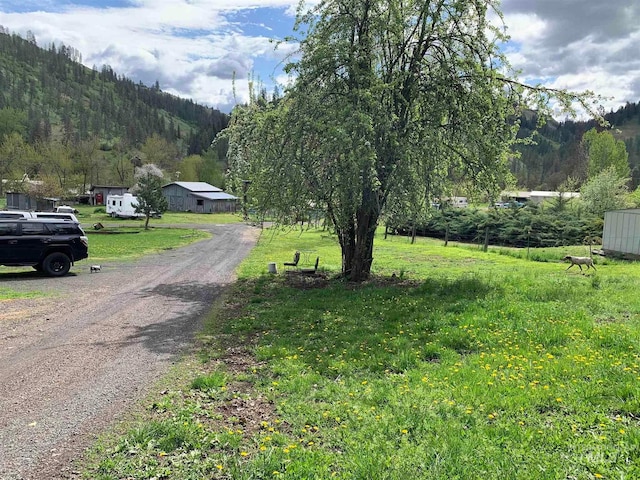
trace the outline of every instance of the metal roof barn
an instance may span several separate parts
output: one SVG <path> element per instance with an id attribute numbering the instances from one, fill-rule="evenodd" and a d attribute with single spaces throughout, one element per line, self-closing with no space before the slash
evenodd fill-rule
<path id="1" fill-rule="evenodd" d="M 168 202 L 168 210 L 176 212 L 216 213 L 225 212 L 235 212 L 238 198 L 224 192 L 219 188 L 204 182 L 173 182 L 162 187 L 163 193 Z"/>
<path id="2" fill-rule="evenodd" d="M 603 237 L 603 249 L 606 255 L 619 256 L 626 258 L 640 259 L 640 209 L 624 209 L 605 212 L 605 217 Z"/>

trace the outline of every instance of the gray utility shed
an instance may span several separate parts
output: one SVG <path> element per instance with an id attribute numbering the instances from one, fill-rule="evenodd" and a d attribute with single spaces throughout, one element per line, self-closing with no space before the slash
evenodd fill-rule
<path id="1" fill-rule="evenodd" d="M 53 211 L 58 203 L 59 199 L 55 198 L 35 198 L 25 193 L 17 192 L 6 192 L 6 206 L 8 210 L 22 210 Z"/>
<path id="2" fill-rule="evenodd" d="M 603 237 L 603 251 L 608 255 L 630 258 L 640 259 L 640 209 L 625 209 L 619 210 L 609 211 L 605 213 L 605 219 Z"/>
<path id="3" fill-rule="evenodd" d="M 203 213 L 208 213 L 235 212 L 238 198 L 224 192 L 220 189 L 205 182 L 173 182 L 162 187 L 164 195 L 168 202 L 168 211 L 177 211 Z"/>

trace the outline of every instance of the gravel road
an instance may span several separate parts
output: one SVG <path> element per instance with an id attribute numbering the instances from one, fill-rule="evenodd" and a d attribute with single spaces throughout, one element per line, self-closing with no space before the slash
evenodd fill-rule
<path id="1" fill-rule="evenodd" d="M 64 479 L 73 477 L 72 464 L 100 433 L 146 393 L 153 382 L 162 376 L 181 351 L 190 344 L 211 304 L 225 286 L 235 279 L 235 268 L 255 244 L 259 231 L 244 224 L 200 226 L 213 232 L 213 238 L 129 263 L 104 263 L 99 273 L 89 273 L 90 259 L 79 262 L 71 269 L 72 275 L 57 279 L 44 277 L 34 272 L 0 273 L 0 285 L 19 291 L 43 291 L 52 294 L 42 299 L 0 301 L 0 479 Z"/>

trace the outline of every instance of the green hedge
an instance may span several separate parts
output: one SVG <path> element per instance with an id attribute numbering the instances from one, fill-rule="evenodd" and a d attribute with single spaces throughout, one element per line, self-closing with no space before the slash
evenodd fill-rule
<path id="1" fill-rule="evenodd" d="M 486 229 L 489 228 L 489 243 L 493 245 L 520 247 L 550 247 L 583 244 L 586 238 L 601 237 L 603 228 L 603 220 L 597 217 L 577 214 L 573 212 L 558 212 L 544 211 L 535 207 L 526 207 L 484 211 L 473 209 L 452 209 L 437 211 L 425 224 L 416 226 L 416 235 L 445 239 L 447 225 L 449 225 L 449 240 L 476 243 L 484 242 Z M 412 228 L 406 225 L 389 225 L 390 229 L 393 233 L 410 236 Z"/>

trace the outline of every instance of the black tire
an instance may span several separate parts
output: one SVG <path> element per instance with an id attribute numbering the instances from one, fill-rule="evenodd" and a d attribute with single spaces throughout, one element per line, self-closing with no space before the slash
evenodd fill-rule
<path id="1" fill-rule="evenodd" d="M 42 264 L 43 271 L 50 276 L 58 277 L 66 275 L 69 271 L 71 266 L 71 261 L 69 257 L 65 254 L 60 252 L 55 252 L 48 255 L 44 260 Z"/>

